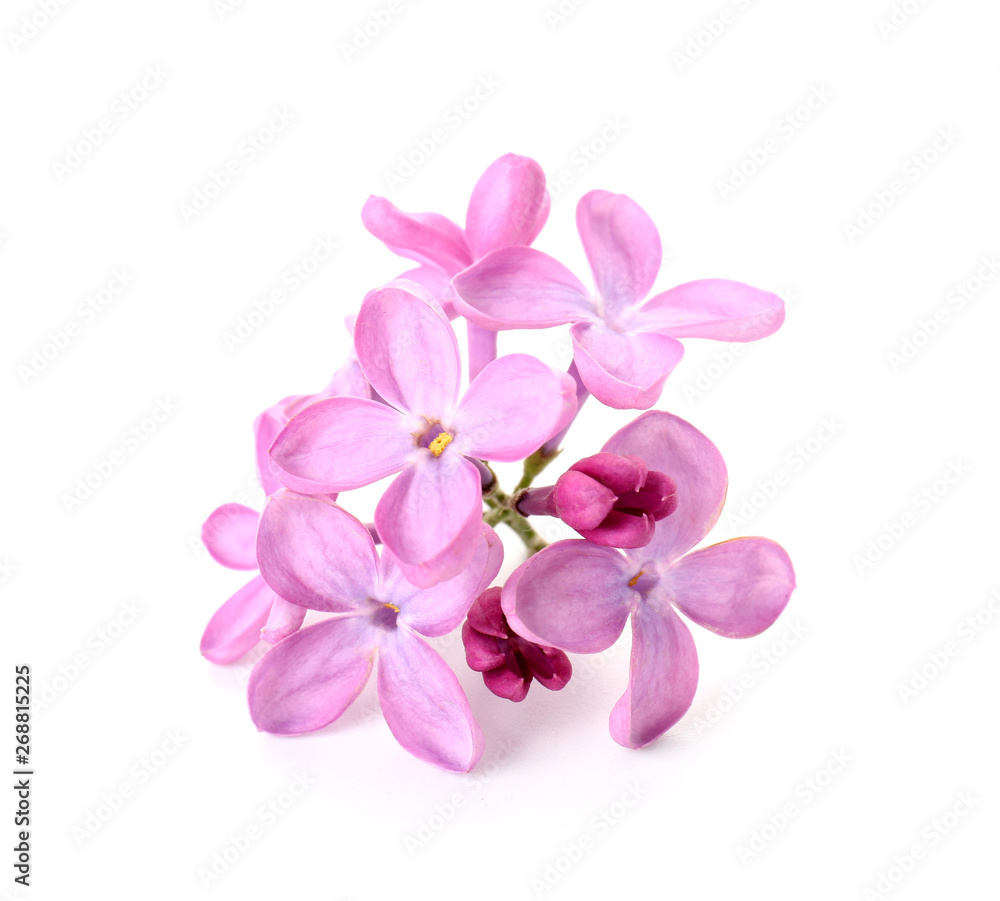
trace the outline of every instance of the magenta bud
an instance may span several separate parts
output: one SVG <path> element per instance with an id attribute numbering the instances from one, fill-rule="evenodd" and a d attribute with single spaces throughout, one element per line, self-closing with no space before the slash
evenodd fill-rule
<path id="1" fill-rule="evenodd" d="M 514 701 L 525 699 L 533 678 L 549 690 L 560 690 L 567 684 L 572 674 L 572 666 L 566 654 L 561 650 L 536 644 L 521 637 L 511 629 L 501 608 L 501 588 L 495 587 L 482 592 L 474 602 L 463 625 L 462 635 L 467 662 L 471 669 L 482 673 L 486 687 L 496 695 Z"/>
<path id="2" fill-rule="evenodd" d="M 518 510 L 527 515 L 537 514 L 557 516 L 589 540 L 604 546 L 620 548 L 633 548 L 645 546 L 652 540 L 656 522 L 671 514 L 677 507 L 676 486 L 672 479 L 662 472 L 650 471 L 639 457 L 600 453 L 579 461 L 558 479 L 555 485 L 547 488 L 529 489 L 518 501 Z"/>

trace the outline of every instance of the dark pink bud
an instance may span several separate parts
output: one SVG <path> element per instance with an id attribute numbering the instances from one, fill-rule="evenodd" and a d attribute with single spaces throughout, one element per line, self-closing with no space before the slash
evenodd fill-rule
<path id="1" fill-rule="evenodd" d="M 558 479 L 555 486 L 528 490 L 518 501 L 518 510 L 527 515 L 537 514 L 557 516 L 589 540 L 604 546 L 620 548 L 644 547 L 652 540 L 656 522 L 671 514 L 677 507 L 676 486 L 672 479 L 661 471 L 650 472 L 640 457 L 600 453 L 579 461 Z"/>
<path id="2" fill-rule="evenodd" d="M 462 631 L 468 665 L 474 670 L 482 673 L 486 687 L 496 695 L 514 701 L 524 700 L 533 678 L 549 690 L 561 690 L 568 682 L 572 673 L 571 663 L 565 653 L 557 649 L 538 645 L 519 636 L 511 629 L 501 609 L 501 588 L 490 588 L 479 595 L 470 610 Z"/>

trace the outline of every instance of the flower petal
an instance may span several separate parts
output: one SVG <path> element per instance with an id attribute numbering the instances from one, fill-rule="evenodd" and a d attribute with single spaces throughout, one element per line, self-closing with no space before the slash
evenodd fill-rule
<path id="1" fill-rule="evenodd" d="M 637 594 L 629 585 L 629 568 L 635 567 L 616 550 L 595 545 L 588 541 L 571 539 L 556 542 L 531 557 L 512 574 L 503 589 L 502 604 L 509 623 L 516 633 L 531 641 L 578 653 L 595 653 L 610 647 L 621 634 Z"/>
<path id="2" fill-rule="evenodd" d="M 374 519 L 377 530 L 385 546 L 398 558 L 397 563 L 408 580 L 422 587 L 429 587 L 457 575 L 468 566 L 477 550 L 482 514 L 482 493 L 480 476 L 476 466 L 448 447 L 437 459 L 428 450 L 414 457 L 385 491 L 376 508 Z"/>
<path id="3" fill-rule="evenodd" d="M 352 358 L 336 371 L 328 384 L 319 394 L 314 396 L 315 399 L 337 396 L 352 396 L 366 398 L 371 398 L 371 388 L 361 369 L 357 360 Z M 298 408 L 289 410 L 289 416 L 293 415 L 298 412 Z"/>
<path id="4" fill-rule="evenodd" d="M 493 251 L 454 278 L 452 284 L 456 309 L 472 322 L 482 327 L 495 330 L 518 328 L 544 328 L 589 318 L 595 315 L 594 305 L 585 286 L 565 267 L 550 256 L 528 247 L 517 246 Z"/>
<path id="5" fill-rule="evenodd" d="M 605 485 L 617 495 L 638 491 L 643 485 L 648 473 L 648 468 L 643 460 L 634 456 L 615 455 L 602 452 L 578 461 L 571 466 L 569 471 L 583 473 Z"/>
<path id="6" fill-rule="evenodd" d="M 610 329 L 599 323 L 581 323 L 574 324 L 571 330 L 575 361 L 581 377 L 588 390 L 602 403 L 618 409 L 648 409 L 658 400 L 667 377 L 683 357 L 683 346 L 674 338 L 656 333 L 630 332 L 621 333 Z"/>
<path id="7" fill-rule="evenodd" d="M 482 731 L 474 718 L 467 699 L 455 675 L 442 658 L 416 635 L 400 627 L 385 639 L 380 650 L 377 680 L 379 700 L 388 726 L 399 743 L 409 752 L 419 758 L 453 772 L 468 772 L 481 759 L 485 743 Z"/>
<path id="8" fill-rule="evenodd" d="M 226 601 L 215 613 L 210 620 L 201 639 L 200 651 L 205 658 L 217 664 L 229 664 L 242 657 L 257 644 L 261 637 L 261 630 L 267 620 L 273 602 L 278 599 L 260 576 L 255 576 Z"/>
<path id="9" fill-rule="evenodd" d="M 367 485 L 401 470 L 416 445 L 403 414 L 389 406 L 374 400 L 350 397 L 337 397 L 321 400 L 305 408 L 291 419 L 275 440 L 270 452 L 284 485 L 302 493 L 317 494 L 347 490 Z"/>
<path id="10" fill-rule="evenodd" d="M 632 617 L 632 644 L 628 688 L 613 708 L 610 718 L 610 731 L 614 740 L 625 747 L 639 748 L 654 740 L 673 726 L 688 710 L 694 698 L 698 677 L 698 660 L 695 645 L 690 631 L 677 614 L 668 606 L 661 611 L 644 602 L 639 605 Z"/>
<path id="11" fill-rule="evenodd" d="M 536 160 L 509 152 L 492 163 L 478 181 L 471 195 L 466 218 L 465 236 L 474 259 L 479 259 L 489 252 L 503 247 L 530 244 L 538 234 L 548 215 L 550 203 L 544 172 Z"/>
<path id="12" fill-rule="evenodd" d="M 492 461 L 511 462 L 523 459 L 540 447 L 565 418 L 566 404 L 575 404 L 575 385 L 565 373 L 559 373 L 537 358 L 526 354 L 510 354 L 495 360 L 485 367 L 463 396 L 454 418 L 455 444 L 461 453 Z"/>
<path id="13" fill-rule="evenodd" d="M 475 629 L 467 620 L 463 625 L 462 636 L 468 666 L 475 671 L 484 672 L 502 666 L 506 659 L 504 654 L 500 652 L 495 637 L 483 634 Z"/>
<path id="14" fill-rule="evenodd" d="M 523 700 L 527 696 L 532 679 L 531 675 L 525 678 L 512 671 L 505 666 L 502 666 L 483 672 L 483 680 L 488 690 L 499 697 L 516 702 Z"/>
<path id="15" fill-rule="evenodd" d="M 398 276 L 396 280 L 405 280 L 415 282 L 423 287 L 441 306 L 449 320 L 455 319 L 458 314 L 452 302 L 451 277 L 438 267 L 430 266 L 421 266 L 404 272 Z"/>
<path id="16" fill-rule="evenodd" d="M 398 622 L 427 637 L 438 637 L 450 633 L 462 622 L 475 598 L 484 575 L 487 563 L 491 555 L 491 548 L 485 537 L 481 536 L 473 556 L 467 566 L 455 576 L 430 588 L 419 588 L 406 579 L 391 551 L 384 550 L 381 561 L 381 590 L 379 601 L 392 603 L 399 608 Z"/>
<path id="17" fill-rule="evenodd" d="M 345 612 L 357 610 L 365 606 L 376 584 L 378 560 L 371 534 L 363 524 L 340 507 L 326 499 L 300 496 L 284 491 L 270 498 L 265 506 L 258 532 L 257 553 L 262 575 L 275 592 L 287 601 L 312 609 L 329 612 Z"/>
<path id="18" fill-rule="evenodd" d="M 369 293 L 362 304 L 355 327 L 355 347 L 361 366 L 373 389 L 389 403 L 401 410 L 440 418 L 452 409 L 458 397 L 461 361 L 455 333 L 441 307 L 425 289 L 414 282 L 397 280 Z"/>
<path id="19" fill-rule="evenodd" d="M 273 647 L 256 665 L 249 680 L 248 694 L 251 716 L 258 730 L 281 734 L 301 734 L 321 728 L 336 720 L 353 701 L 367 683 L 375 656 L 375 642 L 369 621 L 363 617 L 348 616 L 330 618 L 297 632 Z"/>
<path id="20" fill-rule="evenodd" d="M 504 559 L 504 548 L 501 540 L 493 528 L 485 523 L 481 523 L 480 530 L 487 547 L 487 558 L 483 574 L 476 595 L 488 588 L 496 578 L 502 567 Z"/>
<path id="21" fill-rule="evenodd" d="M 275 595 L 273 604 L 266 622 L 259 636 L 265 641 L 273 645 L 292 634 L 298 631 L 301 627 L 307 611 L 305 607 L 291 603 Z"/>
<path id="22" fill-rule="evenodd" d="M 643 459 L 650 470 L 662 472 L 670 476 L 676 485 L 677 507 L 669 516 L 658 522 L 652 542 L 641 552 L 632 555 L 637 559 L 650 559 L 659 557 L 664 564 L 678 558 L 703 539 L 718 519 L 724 503 L 728 484 L 727 471 L 720 452 L 708 438 L 683 419 L 664 412 L 651 411 L 641 415 L 617 432 L 603 447 L 605 452 L 634 455 Z"/>
<path id="23" fill-rule="evenodd" d="M 606 315 L 611 318 L 631 307 L 648 295 L 658 275 L 662 259 L 661 241 L 656 227 L 646 212 L 628 196 L 596 189 L 583 196 L 578 204 L 576 214 L 577 225 L 600 295 L 604 301 Z"/>
<path id="24" fill-rule="evenodd" d="M 705 279 L 685 283 L 653 297 L 641 307 L 634 322 L 634 328 L 646 331 L 654 331 L 680 338 L 686 337 L 705 338 L 735 342 L 746 342 L 763 338 L 775 332 L 783 323 L 785 314 L 784 303 L 777 295 L 739 282 L 722 279 Z"/>
<path id="25" fill-rule="evenodd" d="M 756 635 L 771 626 L 785 607 L 795 586 L 795 577 L 790 558 L 781 546 L 765 538 L 746 537 L 727 541 L 704 548 L 684 556 L 662 575 L 660 586 L 678 608 L 693 621 L 725 637 L 744 638 Z"/>
<path id="26" fill-rule="evenodd" d="M 436 266 L 453 275 L 470 264 L 472 260 L 461 228 L 442 215 L 435 213 L 404 213 L 385 198 L 371 195 L 362 209 L 362 222 L 367 230 L 386 245 L 392 252 L 424 264 Z"/>
<path id="27" fill-rule="evenodd" d="M 654 536 L 656 522 L 647 514 L 636 515 L 613 510 L 597 529 L 577 529 L 584 538 L 606 547 L 629 549 L 639 548 L 648 545 Z"/>
<path id="28" fill-rule="evenodd" d="M 259 517 L 257 511 L 237 503 L 229 503 L 219 507 L 209 515 L 202 527 L 201 537 L 206 548 L 215 560 L 228 568 L 243 570 L 254 570 L 258 568 L 255 549 L 255 539 Z"/>
<path id="29" fill-rule="evenodd" d="M 468 611 L 468 623 L 479 633 L 496 638 L 506 638 L 508 634 L 503 619 L 503 612 L 501 604 L 502 591 L 500 587 L 493 587 L 479 593 L 476 599 Z"/>

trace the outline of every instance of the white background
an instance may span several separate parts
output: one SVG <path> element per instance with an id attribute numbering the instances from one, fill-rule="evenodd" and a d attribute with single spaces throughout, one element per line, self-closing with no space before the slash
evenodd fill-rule
<path id="1" fill-rule="evenodd" d="M 34 667 L 32 888 L 16 894 L 6 850 L 1 890 L 22 898 L 534 898 L 982 898 L 995 874 L 997 603 L 997 281 L 969 282 L 1000 247 L 996 218 L 1000 145 L 996 5 L 982 0 L 909 0 L 890 32 L 891 0 L 640 3 L 539 4 L 400 0 L 387 27 L 349 60 L 343 46 L 382 4 L 247 1 L 227 11 L 207 0 L 154 5 L 105 0 L 63 5 L 50 21 L 28 0 L 11 0 L 2 8 L 0 205 L 5 499 L 0 534 L 5 679 L 16 661 Z M 629 193 L 653 215 L 667 251 L 658 289 L 699 277 L 732 277 L 779 292 L 791 303 L 784 329 L 733 358 L 731 346 L 692 339 L 658 406 L 690 419 L 719 445 L 731 468 L 730 502 L 712 539 L 763 533 L 788 547 L 800 586 L 772 631 L 738 643 L 695 629 L 703 675 L 692 711 L 667 737 L 638 753 L 613 744 L 606 717 L 627 682 L 628 636 L 600 660 L 576 659 L 577 677 L 561 695 L 535 687 L 520 706 L 493 697 L 464 665 L 461 642 L 444 643 L 489 740 L 483 763 L 471 776 L 452 776 L 413 759 L 391 739 L 370 687 L 338 725 L 296 740 L 257 734 L 245 708 L 246 663 L 216 668 L 197 653 L 209 614 L 247 578 L 217 566 L 197 544 L 201 520 L 220 502 L 263 499 L 253 489 L 252 418 L 283 395 L 319 390 L 349 349 L 342 322 L 368 290 L 407 268 L 364 231 L 358 214 L 368 193 L 385 194 L 405 210 L 438 210 L 461 222 L 470 188 L 488 163 L 508 150 L 533 156 L 563 185 L 537 245 L 588 278 L 572 219 L 576 199 L 594 187 Z M 223 339 L 327 235 L 340 249 L 235 349 Z M 591 453 L 631 416 L 588 404 L 570 438 L 566 462 Z M 566 332 L 504 334 L 500 350 L 530 349 L 565 367 Z M 242 169 L 204 212 L 186 221 L 181 208 L 232 158 Z M 385 175 L 437 127 L 446 139 L 391 192 Z M 66 494 L 116 450 L 122 461 L 84 503 L 67 510 Z M 237 151 L 278 109 L 294 118 L 252 162 Z M 131 283 L 88 323 L 77 308 L 124 268 Z M 770 139 L 765 165 L 724 198 L 719 184 Z M 124 119 L 115 98 L 139 85 L 148 66 L 165 74 Z M 870 228 L 844 230 L 896 180 L 901 190 Z M 122 437 L 164 401 L 177 408 L 140 443 Z M 66 154 L 106 116 L 111 128 L 78 166 Z M 71 325 L 77 332 L 30 376 L 23 367 Z M 483 82 L 497 84 L 465 119 L 452 112 Z M 12 41 L 32 14 L 43 24 L 25 41 Z M 231 858 L 207 887 L 198 870 Z M 360 491 L 350 502 L 363 517 L 374 496 Z M 131 794 L 111 816 L 107 804 L 125 785 Z M 920 846 L 908 873 L 896 865 Z M 8 813 L 2 846 L 15 839 Z M 283 794 L 302 776 L 300 797 Z"/>

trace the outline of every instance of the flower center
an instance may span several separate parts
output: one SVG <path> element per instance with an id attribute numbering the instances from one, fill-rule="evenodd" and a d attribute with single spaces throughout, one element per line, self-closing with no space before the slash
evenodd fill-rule
<path id="1" fill-rule="evenodd" d="M 379 602 L 375 602 L 377 605 L 372 613 L 372 622 L 377 626 L 387 630 L 391 630 L 395 628 L 397 618 L 400 608 L 392 603 Z"/>
<path id="2" fill-rule="evenodd" d="M 433 421 L 427 420 L 427 427 L 423 433 L 413 433 L 418 446 L 428 449 L 436 457 L 440 457 L 448 445 L 454 440 L 454 436 L 444 429 L 439 421 Z"/>
<path id="3" fill-rule="evenodd" d="M 435 457 L 439 457 L 443 452 L 447 445 L 451 443 L 453 439 L 451 435 L 442 431 L 429 443 L 428 448 L 434 455 Z"/>

